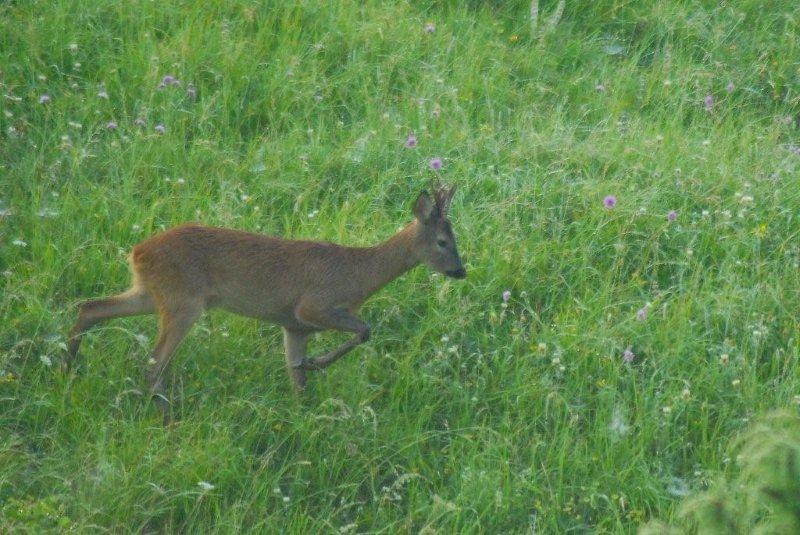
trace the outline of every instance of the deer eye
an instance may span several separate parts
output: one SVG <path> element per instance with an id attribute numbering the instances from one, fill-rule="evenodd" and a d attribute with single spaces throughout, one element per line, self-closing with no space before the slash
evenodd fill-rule
<path id="1" fill-rule="evenodd" d="M 447 244 L 448 243 L 444 240 L 440 240 L 442 239 L 438 240 L 437 241 L 437 245 L 441 248 L 446 248 Z"/>

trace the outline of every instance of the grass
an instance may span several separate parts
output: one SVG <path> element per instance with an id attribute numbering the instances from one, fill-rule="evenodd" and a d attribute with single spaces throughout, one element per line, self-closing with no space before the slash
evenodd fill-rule
<path id="1" fill-rule="evenodd" d="M 640 535 L 665 535 L 692 532 L 707 534 L 796 533 L 800 528 L 800 464 L 800 418 L 796 412 L 778 410 L 763 416 L 735 441 L 731 449 L 736 455 L 735 469 L 730 470 L 707 490 L 687 497 L 679 510 L 678 527 L 671 527 L 659 521 L 650 522 L 639 531 Z"/>
<path id="2" fill-rule="evenodd" d="M 799 213 L 800 7 L 789 1 L 568 2 L 560 22 L 531 36 L 528 3 L 472 2 L 257 2 L 247 1 L 174 2 L 57 0 L 0 5 L 0 285 L 0 525 L 14 532 L 437 532 L 632 532 L 649 520 L 674 521 L 681 498 L 698 493 L 731 469 L 726 446 L 755 416 L 773 409 L 797 410 L 800 381 L 798 360 Z M 189 220 L 273 234 L 361 245 L 382 241 L 410 218 L 413 198 L 434 174 L 459 187 L 451 215 L 470 278 L 452 282 L 421 267 L 392 283 L 366 305 L 362 315 L 373 327 L 373 339 L 323 374 L 313 376 L 305 399 L 294 399 L 284 370 L 279 329 L 222 313 L 210 313 L 195 327 L 173 360 L 172 391 L 183 420 L 165 429 L 147 395 L 143 375 L 155 328 L 153 317 L 118 320 L 92 331 L 84 344 L 81 375 L 62 377 L 57 364 L 79 301 L 127 288 L 126 255 L 133 244 L 164 228 Z M 317 353 L 343 338 L 328 333 L 312 344 Z M 175 75 L 183 84 L 157 89 L 164 75 Z M 407 150 L 402 143 L 413 131 L 420 145 Z M 426 163 L 435 156 L 445 163 L 437 174 Z M 557 2 L 540 2 L 543 21 Z M 613 210 L 602 207 L 606 195 L 617 196 Z M 628 347 L 636 356 L 630 364 L 621 357 Z"/>

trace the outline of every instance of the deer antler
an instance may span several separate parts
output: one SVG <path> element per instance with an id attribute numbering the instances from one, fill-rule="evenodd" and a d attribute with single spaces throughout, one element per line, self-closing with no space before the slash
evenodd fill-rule
<path id="1" fill-rule="evenodd" d="M 439 212 L 442 217 L 446 216 L 453 196 L 456 188 L 452 187 L 449 188 L 444 185 L 438 180 L 431 180 L 429 188 L 430 187 L 437 207 Z"/>

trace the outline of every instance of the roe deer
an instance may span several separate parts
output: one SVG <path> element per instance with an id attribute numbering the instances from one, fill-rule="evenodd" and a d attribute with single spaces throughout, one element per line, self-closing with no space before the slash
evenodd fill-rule
<path id="1" fill-rule="evenodd" d="M 413 212 L 416 219 L 383 243 L 370 247 L 349 247 L 321 242 L 288 240 L 234 230 L 187 224 L 162 232 L 136 245 L 128 258 L 133 275 L 131 288 L 122 294 L 86 302 L 81 306 L 77 321 L 71 332 L 67 352 L 61 365 L 66 372 L 78 351 L 83 333 L 92 326 L 109 318 L 156 313 L 160 316 L 159 332 L 147 376 L 155 401 L 164 412 L 165 422 L 170 420 L 170 403 L 166 397 L 163 381 L 171 356 L 193 324 L 207 308 L 216 307 L 238 314 L 268 321 L 283 326 L 287 368 L 297 391 L 305 388 L 307 371 L 326 367 L 369 338 L 371 328 L 356 315 L 361 304 L 372 294 L 419 263 L 423 263 L 448 276 L 461 279 L 466 275 L 447 214 L 455 188 L 433 187 L 433 197 L 425 190 L 417 197 Z M 327 329 L 351 332 L 356 336 L 336 349 L 317 358 L 306 358 L 307 343 L 311 334 Z"/>

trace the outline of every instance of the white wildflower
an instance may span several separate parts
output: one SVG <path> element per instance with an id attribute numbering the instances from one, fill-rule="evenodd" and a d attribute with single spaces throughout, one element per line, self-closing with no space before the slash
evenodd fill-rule
<path id="1" fill-rule="evenodd" d="M 611 421 L 609 425 L 609 429 L 615 434 L 621 437 L 627 434 L 630 430 L 630 426 L 626 422 L 623 414 L 621 409 L 618 405 L 614 410 Z"/>

